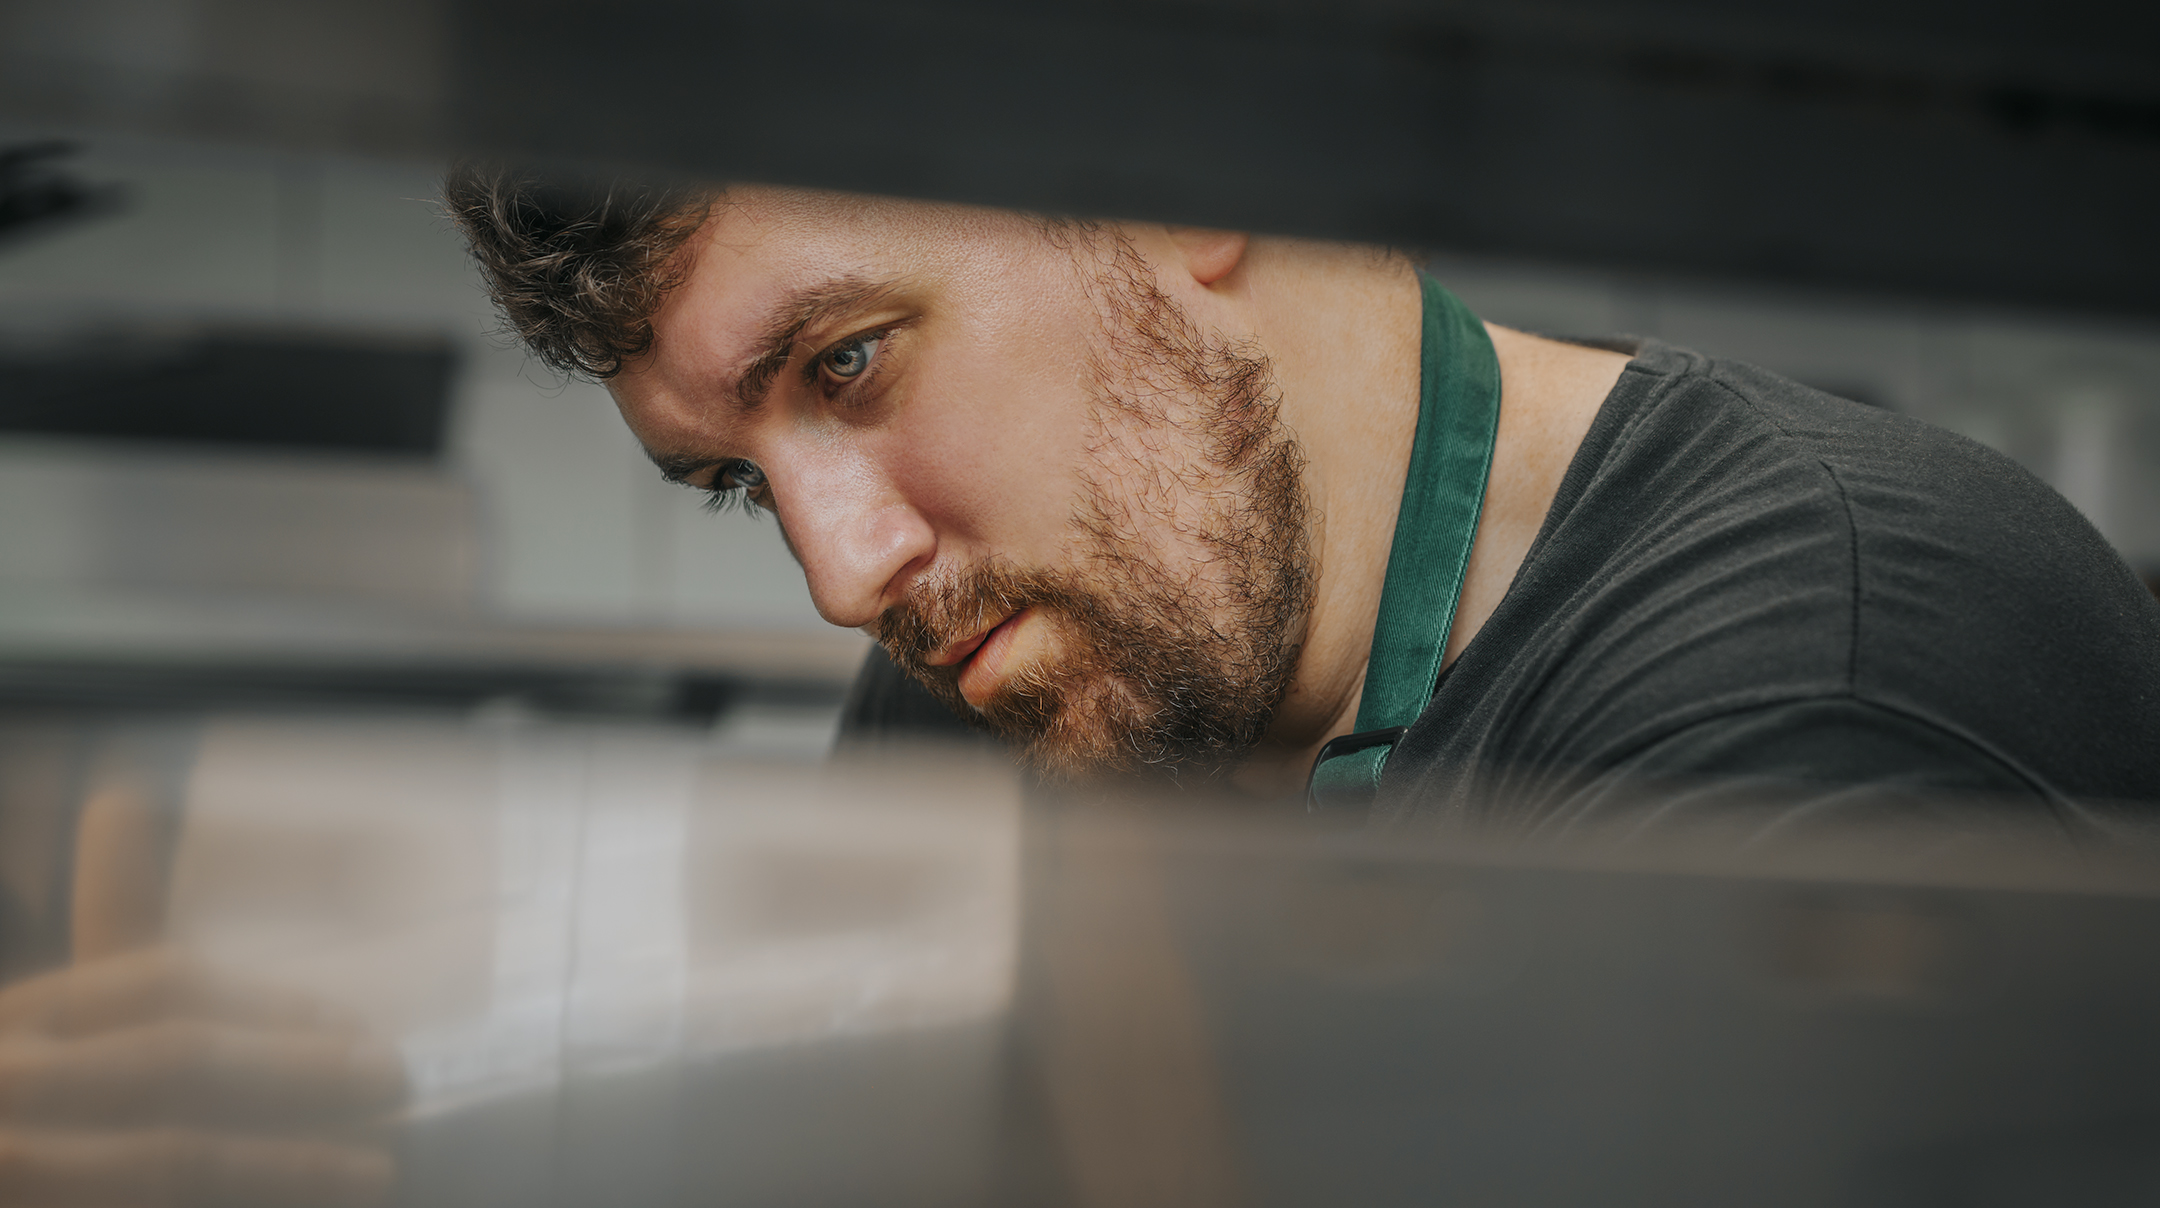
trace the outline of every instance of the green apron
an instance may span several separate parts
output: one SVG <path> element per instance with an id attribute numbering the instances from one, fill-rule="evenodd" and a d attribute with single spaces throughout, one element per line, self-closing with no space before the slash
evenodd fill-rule
<path id="1" fill-rule="evenodd" d="M 1494 448 L 1501 395 L 1499 363 L 1483 324 L 1438 283 L 1420 273 L 1424 301 L 1420 413 L 1390 553 L 1355 732 L 1329 741 L 1317 755 L 1308 786 L 1308 806 L 1329 811 L 1363 807 L 1373 800 L 1392 745 L 1424 709 L 1435 690 L 1475 534 Z"/>

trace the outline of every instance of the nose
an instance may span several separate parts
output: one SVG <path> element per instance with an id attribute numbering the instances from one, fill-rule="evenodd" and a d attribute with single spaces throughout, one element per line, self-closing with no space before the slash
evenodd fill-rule
<path id="1" fill-rule="evenodd" d="M 803 568 L 812 599 L 821 617 L 835 625 L 852 628 L 865 627 L 903 596 L 913 575 L 931 563 L 936 551 L 936 532 L 887 477 L 865 459 L 828 450 L 806 452 L 773 466 L 776 510 L 788 543 Z"/>

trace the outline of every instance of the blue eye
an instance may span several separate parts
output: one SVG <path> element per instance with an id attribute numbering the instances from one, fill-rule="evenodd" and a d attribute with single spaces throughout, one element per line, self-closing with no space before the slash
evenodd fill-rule
<path id="1" fill-rule="evenodd" d="M 763 471 L 752 462 L 738 459 L 723 464 L 706 489 L 705 509 L 718 514 L 740 508 L 748 512 L 763 505 L 755 497 L 767 487 L 767 478 Z"/>
<path id="2" fill-rule="evenodd" d="M 822 358 L 823 368 L 833 376 L 843 380 L 856 378 L 868 367 L 882 338 L 881 334 L 855 338 L 827 352 Z"/>
<path id="3" fill-rule="evenodd" d="M 754 492 L 766 485 L 766 477 L 763 471 L 753 463 L 745 460 L 735 460 L 727 465 L 721 472 L 716 489 L 728 489 Z"/>

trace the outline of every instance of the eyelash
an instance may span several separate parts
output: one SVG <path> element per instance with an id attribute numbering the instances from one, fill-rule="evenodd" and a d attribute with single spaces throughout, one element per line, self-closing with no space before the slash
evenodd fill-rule
<path id="1" fill-rule="evenodd" d="M 735 467 L 747 463 L 732 461 L 719 468 L 712 481 L 715 485 L 704 488 L 705 497 L 700 505 L 707 513 L 722 514 L 738 510 L 754 518 L 764 509 L 757 507 L 750 488 L 740 485 L 719 485 L 726 482 Z"/>
<path id="2" fill-rule="evenodd" d="M 886 359 L 885 343 L 897 328 L 885 327 L 852 335 L 824 349 L 804 366 L 805 385 L 823 388 L 828 398 L 837 399 L 862 392 L 881 372 Z M 823 366 L 832 352 L 852 345 L 874 343 L 878 345 L 869 363 L 861 373 L 836 385 L 827 385 Z M 762 513 L 749 489 L 736 485 L 704 487 L 705 497 L 700 506 L 708 513 L 723 514 L 738 510 L 754 517 Z M 745 463 L 734 461 L 722 466 L 713 479 L 715 484 L 725 482 L 734 466 Z"/>

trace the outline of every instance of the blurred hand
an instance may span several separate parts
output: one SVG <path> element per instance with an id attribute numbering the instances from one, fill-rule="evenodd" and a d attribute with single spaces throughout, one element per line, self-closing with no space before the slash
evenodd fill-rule
<path id="1" fill-rule="evenodd" d="M 145 919 L 125 917 L 142 901 L 147 843 L 126 806 L 93 802 L 86 809 L 77 856 L 77 964 L 0 990 L 0 1208 L 133 1205 L 364 1206 L 387 1198 L 394 1168 L 377 1126 L 405 1095 L 402 1067 L 386 1046 L 302 996 L 237 983 L 176 952 L 153 947 L 105 955 L 151 929 Z"/>
<path id="2" fill-rule="evenodd" d="M 387 1195 L 393 1169 L 387 1153 L 367 1136 L 369 1123 L 395 1108 L 403 1094 L 402 1070 L 394 1056 L 375 1041 L 294 996 L 236 985 L 171 952 L 151 950 L 71 967 L 0 991 L 0 1205 L 372 1204 Z"/>

